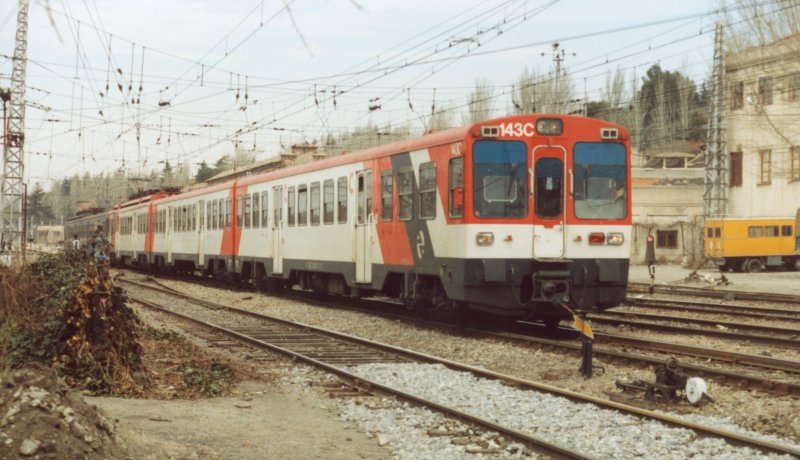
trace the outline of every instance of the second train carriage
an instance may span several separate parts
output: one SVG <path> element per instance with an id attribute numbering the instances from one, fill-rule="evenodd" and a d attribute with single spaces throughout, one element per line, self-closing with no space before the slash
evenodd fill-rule
<path id="1" fill-rule="evenodd" d="M 114 208 L 114 243 L 121 262 L 238 278 L 262 288 L 280 288 L 298 284 L 314 291 L 363 296 L 378 293 L 402 299 L 410 306 L 423 309 L 444 306 L 462 310 L 468 308 L 516 318 L 531 317 L 550 321 L 570 316 L 561 302 L 575 309 L 607 308 L 624 300 L 627 284 L 631 218 L 629 136 L 623 127 L 584 117 L 530 115 L 501 118 L 344 155 L 171 196 L 154 196 Z"/>

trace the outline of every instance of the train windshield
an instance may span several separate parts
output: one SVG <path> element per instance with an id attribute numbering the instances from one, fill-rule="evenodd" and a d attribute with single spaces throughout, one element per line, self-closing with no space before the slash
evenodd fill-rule
<path id="1" fill-rule="evenodd" d="M 528 210 L 528 200 L 527 179 L 528 169 L 526 149 L 525 143 L 520 141 L 488 141 L 484 140 L 475 142 L 473 146 L 473 183 L 474 191 L 473 198 L 474 212 L 477 217 L 486 218 L 519 218 L 527 216 Z"/>
<path id="2" fill-rule="evenodd" d="M 583 219 L 621 219 L 627 217 L 627 179 L 626 150 L 624 144 L 614 143 L 577 143 L 574 148 L 573 156 L 574 160 L 573 175 L 574 205 L 575 217 Z"/>

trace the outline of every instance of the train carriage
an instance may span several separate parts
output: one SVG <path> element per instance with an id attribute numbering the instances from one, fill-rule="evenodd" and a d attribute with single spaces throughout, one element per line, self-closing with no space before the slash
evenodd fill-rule
<path id="1" fill-rule="evenodd" d="M 357 296 L 381 294 L 402 299 L 410 308 L 447 308 L 455 311 L 478 310 L 515 318 L 530 317 L 551 321 L 569 316 L 564 304 L 574 309 L 606 308 L 620 303 L 626 292 L 631 219 L 629 139 L 625 128 L 595 119 L 558 115 L 527 115 L 497 119 L 234 181 L 169 197 L 153 197 L 145 206 L 156 229 L 145 227 L 153 244 L 133 245 L 158 267 L 238 278 L 262 288 L 275 289 L 296 285 L 317 291 Z"/>

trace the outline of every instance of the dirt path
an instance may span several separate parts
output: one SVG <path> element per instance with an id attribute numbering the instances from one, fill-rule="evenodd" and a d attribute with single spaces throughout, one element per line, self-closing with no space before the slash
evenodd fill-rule
<path id="1" fill-rule="evenodd" d="M 211 448 L 221 459 L 282 459 L 293 458 L 356 459 L 360 458 L 381 459 L 390 457 L 389 450 L 379 447 L 376 439 L 370 439 L 340 420 L 327 406 L 333 407 L 332 403 L 320 398 L 313 392 L 272 386 L 261 383 L 246 383 L 237 387 L 238 396 L 189 401 L 140 400 L 102 397 L 86 398 L 89 402 L 98 405 L 109 417 L 120 420 L 117 424 L 120 429 L 141 433 L 144 437 L 166 442 Z M 198 455 L 212 455 L 201 450 Z"/>

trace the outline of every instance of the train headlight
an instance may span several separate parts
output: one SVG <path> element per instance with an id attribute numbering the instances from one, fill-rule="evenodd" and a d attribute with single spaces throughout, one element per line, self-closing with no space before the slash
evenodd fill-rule
<path id="1" fill-rule="evenodd" d="M 608 233 L 607 238 L 607 244 L 612 245 L 622 245 L 624 242 L 624 235 L 621 233 Z"/>
<path id="2" fill-rule="evenodd" d="M 482 246 L 487 246 L 492 245 L 494 240 L 494 236 L 492 232 L 480 232 L 476 234 L 476 241 L 477 245 Z"/>

